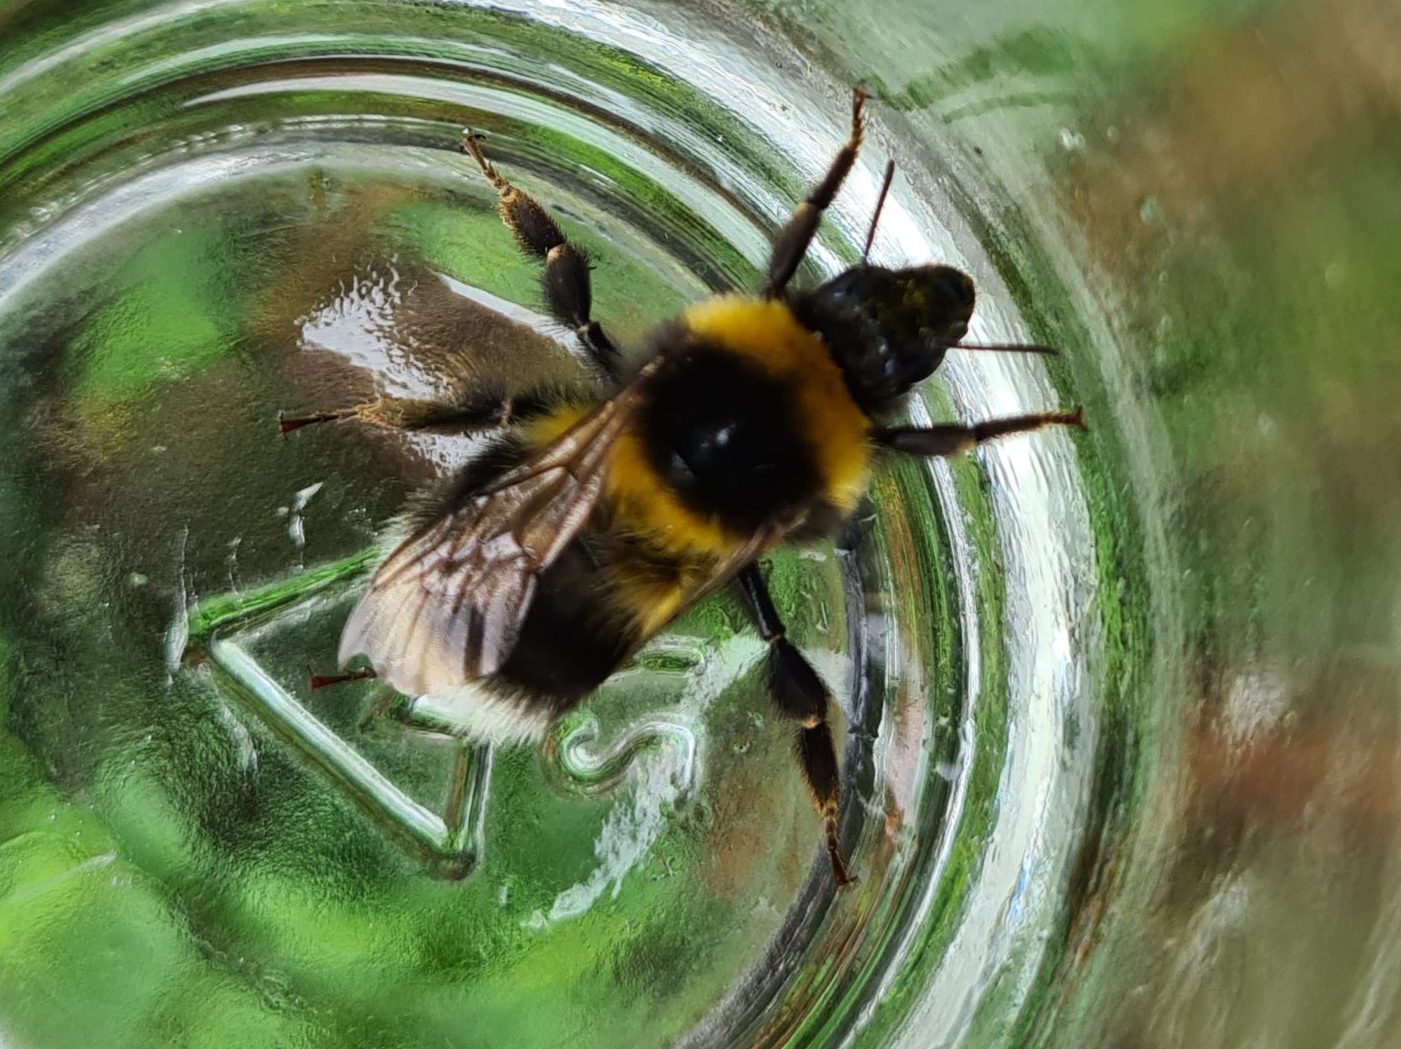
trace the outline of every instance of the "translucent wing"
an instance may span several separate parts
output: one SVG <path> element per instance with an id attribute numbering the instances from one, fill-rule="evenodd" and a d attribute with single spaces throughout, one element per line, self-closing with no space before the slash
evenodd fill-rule
<path id="1" fill-rule="evenodd" d="M 411 695 L 429 694 L 495 673 L 511 654 L 541 572 L 555 561 L 590 518 L 602 492 L 611 446 L 624 428 L 637 398 L 633 387 L 609 401 L 549 445 L 476 494 L 464 506 L 427 524 L 397 547 L 381 565 L 344 627 L 338 652 L 341 662 L 363 652 L 380 676 L 396 690 Z"/>

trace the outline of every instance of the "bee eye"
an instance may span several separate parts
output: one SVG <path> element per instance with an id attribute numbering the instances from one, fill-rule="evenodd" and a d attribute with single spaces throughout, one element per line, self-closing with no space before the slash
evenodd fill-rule
<path id="1" fill-rule="evenodd" d="M 934 285 L 945 299 L 971 312 L 975 299 L 975 290 L 972 280 L 966 274 L 950 267 L 939 267 L 932 278 Z"/>

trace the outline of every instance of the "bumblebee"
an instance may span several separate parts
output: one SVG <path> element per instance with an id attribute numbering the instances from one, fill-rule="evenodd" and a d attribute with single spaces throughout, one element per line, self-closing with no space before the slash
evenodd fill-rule
<path id="1" fill-rule="evenodd" d="M 757 562 L 776 546 L 835 535 L 859 504 L 882 454 L 950 456 L 994 438 L 1055 425 L 1084 426 L 1080 410 L 1040 413 L 974 424 L 915 428 L 885 424 L 911 388 L 931 374 L 964 336 L 976 302 L 973 281 L 955 268 L 933 264 L 894 270 L 861 262 L 811 291 L 789 292 L 789 284 L 827 209 L 857 159 L 863 141 L 865 95 L 854 94 L 849 138 L 775 240 L 765 282 L 757 295 L 726 295 L 696 304 L 652 332 L 639 365 L 631 367 L 592 314 L 589 264 L 542 206 L 502 177 L 470 132 L 461 145 L 499 195 L 499 214 L 523 251 L 543 262 L 543 293 L 551 314 L 574 332 L 598 376 L 597 387 L 581 390 L 533 389 L 509 398 L 485 391 L 456 404 L 387 398 L 341 411 L 281 421 L 284 432 L 315 422 L 346 418 L 406 428 L 469 431 L 500 427 L 502 434 L 444 485 L 414 503 L 406 514 L 407 535 L 386 555 L 343 628 L 338 659 L 366 656 L 378 677 L 403 694 L 432 696 L 455 709 L 467 735 L 496 742 L 538 741 L 555 717 L 579 704 L 649 639 L 687 608 L 734 581 L 768 651 L 769 686 L 776 712 L 792 722 L 796 755 L 824 831 L 834 879 L 849 882 L 838 841 L 839 769 L 828 719 L 833 699 L 812 665 L 788 639 Z M 1048 352 L 1048 347 L 970 347 Z"/>

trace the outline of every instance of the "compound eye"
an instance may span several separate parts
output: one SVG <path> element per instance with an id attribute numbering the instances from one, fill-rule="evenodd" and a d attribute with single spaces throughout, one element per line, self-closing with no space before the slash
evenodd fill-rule
<path id="1" fill-rule="evenodd" d="M 867 282 L 864 271 L 859 268 L 853 268 L 842 273 L 827 284 L 823 290 L 831 300 L 845 304 L 860 304 L 868 297 Z"/>
<path id="2" fill-rule="evenodd" d="M 975 290 L 973 282 L 967 275 L 951 267 L 940 266 L 935 268 L 930 279 L 932 284 L 946 301 L 967 315 L 971 315 L 975 300 Z"/>

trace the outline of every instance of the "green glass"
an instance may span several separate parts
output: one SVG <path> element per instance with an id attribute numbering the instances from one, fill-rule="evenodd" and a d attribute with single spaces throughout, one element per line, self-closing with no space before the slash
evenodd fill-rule
<path id="1" fill-rule="evenodd" d="M 411 4 L 0 0 L 0 1038 L 12 1046 L 623 1047 L 1392 1046 L 1397 1040 L 1400 532 L 1395 478 L 1401 133 L 1395 70 L 1401 15 L 1383 2 L 1117 5 L 777 0 Z M 871 258 L 886 265 L 938 259 L 970 271 L 980 288 L 975 338 L 1057 344 L 1056 359 L 955 353 L 908 405 L 911 419 L 976 419 L 1083 403 L 1090 429 L 1010 439 L 953 462 L 889 462 L 876 477 L 860 546 L 782 551 L 766 568 L 781 610 L 842 706 L 843 842 L 858 883 L 835 891 L 783 721 L 770 712 L 760 642 L 731 594 L 689 611 L 535 749 L 465 744 L 442 712 L 364 681 L 312 690 L 309 675 L 333 672 L 340 625 L 403 501 L 478 445 L 337 422 L 278 437 L 277 414 L 574 376 L 582 366 L 569 337 L 543 318 L 537 268 L 519 255 L 457 138 L 467 126 L 592 256 L 596 313 L 628 348 L 689 301 L 760 282 L 770 237 L 843 140 L 853 83 L 872 93 L 866 149 L 797 278 L 809 284 L 858 260 L 887 157 L 898 167 Z"/>

